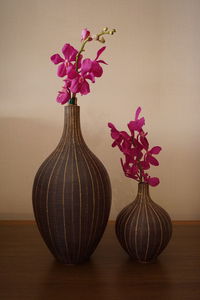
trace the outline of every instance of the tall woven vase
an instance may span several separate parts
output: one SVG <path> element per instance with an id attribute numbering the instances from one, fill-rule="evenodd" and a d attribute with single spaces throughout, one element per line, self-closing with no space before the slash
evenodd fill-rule
<path id="1" fill-rule="evenodd" d="M 149 185 L 146 183 L 139 183 L 138 188 L 138 193 L 135 200 L 121 211 L 118 216 L 116 222 L 116 234 L 121 245 L 131 258 L 138 260 L 140 262 L 154 262 L 159 254 L 162 252 L 167 245 L 171 237 L 172 233 L 172 225 L 171 220 L 169 216 L 166 211 L 154 202 L 151 200 L 149 193 Z"/>
<path id="2" fill-rule="evenodd" d="M 35 217 L 39 230 L 47 246 L 56 259 L 65 264 L 76 264 L 81 263 L 89 259 L 97 246 L 104 232 L 109 216 L 111 201 L 111 192 L 110 181 L 106 169 L 100 161 L 89 149 L 83 139 L 80 126 L 80 108 L 76 105 L 69 105 L 65 107 L 65 114 L 63 134 L 57 147 L 52 153 L 43 163 L 36 174 L 33 187 L 33 205 Z"/>

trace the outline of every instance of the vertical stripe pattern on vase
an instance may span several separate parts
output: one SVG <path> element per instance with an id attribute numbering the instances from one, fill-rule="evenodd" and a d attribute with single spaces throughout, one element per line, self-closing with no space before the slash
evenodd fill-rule
<path id="1" fill-rule="evenodd" d="M 141 262 L 149 262 L 154 261 L 157 257 L 164 249 L 167 245 L 171 237 L 172 233 L 172 225 L 171 220 L 167 212 L 153 201 L 150 197 L 149 192 L 149 185 L 145 183 L 138 183 L 138 193 L 135 200 L 121 211 L 118 216 L 116 222 L 116 234 L 119 241 L 121 245 L 124 249 L 129 255 L 131 257 Z"/>
<path id="2" fill-rule="evenodd" d="M 91 256 L 98 244 L 101 238 L 108 220 L 111 202 L 111 190 L 109 177 L 105 168 L 98 158 L 90 151 L 83 139 L 80 126 L 80 110 L 79 106 L 73 105 L 65 106 L 65 117 L 63 133 L 60 141 L 57 147 L 47 159 L 43 163 L 36 174 L 33 186 L 33 207 L 36 221 L 40 232 L 46 244 L 56 259 L 65 264 L 77 264 L 85 261 Z"/>

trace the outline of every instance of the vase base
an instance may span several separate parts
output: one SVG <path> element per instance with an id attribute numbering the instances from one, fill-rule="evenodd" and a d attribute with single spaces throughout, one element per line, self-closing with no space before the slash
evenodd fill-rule
<path id="1" fill-rule="evenodd" d="M 146 261 L 138 260 L 138 263 L 145 264 L 152 264 L 156 263 L 157 259 L 152 259 L 154 260 Z"/>

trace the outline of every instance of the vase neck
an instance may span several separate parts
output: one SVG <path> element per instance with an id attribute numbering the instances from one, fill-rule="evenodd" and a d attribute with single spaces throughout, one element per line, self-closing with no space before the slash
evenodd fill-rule
<path id="1" fill-rule="evenodd" d="M 64 126 L 63 130 L 62 139 L 67 139 L 67 140 L 72 142 L 76 141 L 77 142 L 83 140 L 80 123 L 80 107 L 76 105 L 69 105 L 64 107 Z"/>
<path id="2" fill-rule="evenodd" d="M 138 189 L 137 198 L 141 200 L 146 200 L 150 199 L 149 188 L 149 184 L 147 183 L 142 182 L 138 184 Z"/>

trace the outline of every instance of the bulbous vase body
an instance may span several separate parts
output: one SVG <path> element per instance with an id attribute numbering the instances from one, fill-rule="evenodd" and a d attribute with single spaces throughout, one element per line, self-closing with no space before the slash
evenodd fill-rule
<path id="1" fill-rule="evenodd" d="M 154 202 L 151 200 L 149 193 L 149 187 L 147 183 L 139 183 L 138 188 L 138 193 L 135 200 L 129 205 L 122 210 L 119 214 L 116 221 L 116 234 L 121 245 L 131 258 L 138 260 L 140 262 L 153 262 L 157 257 L 164 249 L 167 245 L 171 237 L 172 233 L 172 225 L 171 220 L 169 216 L 166 211 Z"/>
<path id="2" fill-rule="evenodd" d="M 47 246 L 56 259 L 65 264 L 76 264 L 81 263 L 89 259 L 99 242 L 105 229 L 109 216 L 111 201 L 111 192 L 110 181 L 106 169 L 100 161 L 89 149 L 85 143 L 81 133 L 80 122 L 80 108 L 76 105 L 70 105 L 65 107 L 65 117 L 63 133 L 60 141 L 57 147 L 47 159 L 43 163 L 36 174 L 33 186 L 33 207 L 36 221 L 40 232 Z"/>

